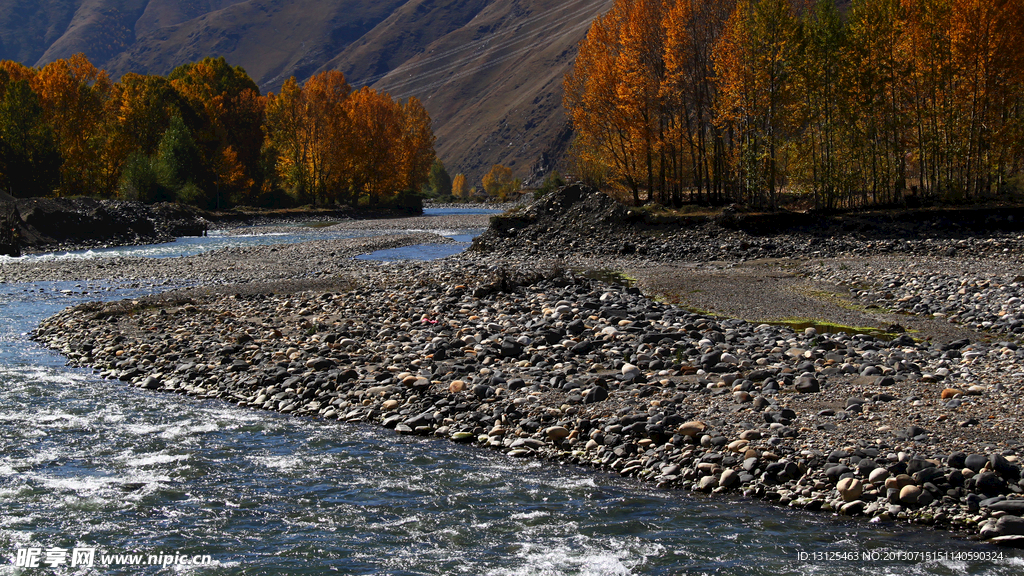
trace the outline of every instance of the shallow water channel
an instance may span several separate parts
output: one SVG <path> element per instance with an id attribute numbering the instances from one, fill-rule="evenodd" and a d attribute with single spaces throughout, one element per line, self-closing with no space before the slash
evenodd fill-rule
<path id="1" fill-rule="evenodd" d="M 243 409 L 227 403 L 142 391 L 65 366 L 63 358 L 32 343 L 26 334 L 43 318 L 80 301 L 133 297 L 167 288 L 159 285 L 67 282 L 0 285 L 0 543 L 0 574 L 464 574 L 468 575 L 787 574 L 1019 574 L 1024 572 L 1024 554 L 963 541 L 942 533 L 802 512 L 735 498 L 709 498 L 676 491 L 662 491 L 614 476 L 583 469 L 516 460 L 497 453 L 440 440 L 398 436 L 389 430 Z M 92 565 L 70 566 L 74 550 L 94 552 Z M 150 559 L 158 563 L 184 558 L 211 562 L 203 565 L 148 565 Z M 22 569 L 14 564 L 36 558 L 41 567 Z M 977 560 L 978 554 L 1001 554 L 1003 559 Z"/>

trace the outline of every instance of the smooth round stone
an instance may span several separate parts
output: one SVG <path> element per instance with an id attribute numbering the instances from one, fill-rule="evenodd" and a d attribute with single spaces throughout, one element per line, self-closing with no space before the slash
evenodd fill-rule
<path id="1" fill-rule="evenodd" d="M 677 433 L 681 435 L 693 437 L 702 432 L 706 429 L 706 425 L 702 422 L 698 421 L 690 421 L 683 424 L 677 429 Z"/>
<path id="2" fill-rule="evenodd" d="M 627 379 L 635 378 L 641 374 L 640 370 L 637 366 L 627 363 L 622 366 L 621 371 L 622 375 Z"/>
<path id="3" fill-rule="evenodd" d="M 546 429 L 545 432 L 549 439 L 556 442 L 568 437 L 570 433 L 569 430 L 564 427 L 560 426 L 553 426 Z"/>
<path id="4" fill-rule="evenodd" d="M 979 474 L 976 478 L 976 487 L 978 492 L 991 497 L 1000 495 L 1006 491 L 1007 487 L 1005 481 L 993 472 L 986 472 Z"/>
<path id="5" fill-rule="evenodd" d="M 981 471 L 984 466 L 988 462 L 988 458 L 982 454 L 971 454 L 966 457 L 965 462 L 965 467 L 970 469 L 976 473 Z"/>
<path id="6" fill-rule="evenodd" d="M 802 376 L 796 379 L 795 386 L 796 390 L 800 393 L 815 393 L 820 392 L 820 386 L 819 382 L 816 378 L 809 376 Z"/>
<path id="7" fill-rule="evenodd" d="M 840 515 L 853 516 L 861 514 L 864 510 L 866 506 L 866 503 L 860 500 L 856 500 L 845 503 L 840 509 Z"/>
<path id="8" fill-rule="evenodd" d="M 902 504 L 909 505 L 917 505 L 922 496 L 922 489 L 913 485 L 908 485 L 900 489 L 899 500 Z"/>
<path id="9" fill-rule="evenodd" d="M 890 475 L 890 473 L 887 469 L 879 467 L 872 470 L 871 471 L 868 478 L 871 483 L 876 485 L 880 483 L 885 481 Z"/>
<path id="10" fill-rule="evenodd" d="M 750 441 L 744 440 L 737 440 L 728 444 L 728 450 L 732 452 L 744 452 L 746 448 Z"/>
<path id="11" fill-rule="evenodd" d="M 709 491 L 719 486 L 719 482 L 717 478 L 712 475 L 702 477 L 698 484 L 700 491 Z"/>
<path id="12" fill-rule="evenodd" d="M 861 481 L 855 478 L 845 478 L 840 480 L 837 486 L 837 490 L 840 494 L 845 502 L 851 502 L 858 499 L 863 493 L 863 485 Z"/>
<path id="13" fill-rule="evenodd" d="M 471 432 L 465 431 L 456 432 L 451 435 L 451 440 L 458 442 L 467 442 L 475 439 L 476 435 Z"/>
<path id="14" fill-rule="evenodd" d="M 740 484 L 740 479 L 738 473 L 732 469 L 725 469 L 722 473 L 719 479 L 719 486 L 728 489 Z"/>
<path id="15" fill-rule="evenodd" d="M 885 481 L 885 487 L 897 490 L 901 490 L 908 485 L 915 485 L 913 480 L 909 475 L 901 474 L 900 475 L 888 477 Z"/>
<path id="16" fill-rule="evenodd" d="M 947 460 L 947 466 L 953 468 L 957 469 L 961 469 L 965 467 L 966 454 L 962 452 L 955 452 L 952 454 L 950 454 Z"/>
<path id="17" fill-rule="evenodd" d="M 752 401 L 752 396 L 748 393 L 744 391 L 738 391 L 733 393 L 734 401 L 738 403 L 747 403 Z"/>
<path id="18" fill-rule="evenodd" d="M 830 482 L 837 484 L 841 480 L 843 475 L 853 472 L 850 468 L 842 464 L 837 464 L 826 469 L 825 473 Z"/>
<path id="19" fill-rule="evenodd" d="M 1012 464 L 1003 456 L 999 454 L 992 454 L 989 461 L 993 470 L 1001 476 L 1010 480 L 1016 480 L 1020 478 L 1020 469 L 1016 466 Z"/>
<path id="20" fill-rule="evenodd" d="M 864 458 L 857 463 L 857 470 L 860 475 L 864 476 L 868 476 L 874 469 L 878 468 L 878 464 L 873 460 L 869 458 Z"/>
<path id="21" fill-rule="evenodd" d="M 449 385 L 449 392 L 454 393 L 458 393 L 464 391 L 466 387 L 466 383 L 461 380 L 453 380 Z"/>

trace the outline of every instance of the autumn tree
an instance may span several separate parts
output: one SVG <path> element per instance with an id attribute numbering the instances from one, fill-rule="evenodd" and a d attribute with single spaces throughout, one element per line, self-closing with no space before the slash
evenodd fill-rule
<path id="1" fill-rule="evenodd" d="M 664 70 L 663 58 L 664 52 L 663 1 L 659 0 L 634 0 L 622 23 L 619 35 L 618 53 L 614 64 L 619 81 L 616 87 L 618 115 L 624 120 L 629 142 L 633 149 L 632 154 L 640 164 L 637 174 L 649 197 L 654 196 L 663 203 L 667 203 L 664 193 L 665 187 L 665 156 L 663 111 L 660 96 Z"/>
<path id="2" fill-rule="evenodd" d="M 681 204 L 685 191 L 690 191 L 691 199 L 701 202 L 722 202 L 725 183 L 724 135 L 721 127 L 714 123 L 719 93 L 714 66 L 714 51 L 735 5 L 735 0 L 677 0 L 667 3 L 665 21 L 665 78 L 661 84 L 665 113 L 664 144 L 670 173 L 674 175 L 669 182 L 673 204 Z"/>
<path id="3" fill-rule="evenodd" d="M 713 122 L 719 90 L 714 80 L 713 52 L 734 3 L 730 0 L 618 0 L 607 14 L 595 21 L 580 47 L 574 69 L 566 76 L 564 101 L 577 135 L 571 151 L 577 176 L 596 185 L 606 180 L 630 193 L 634 203 L 640 203 L 642 189 L 650 199 L 666 204 L 680 204 L 687 190 L 706 201 L 723 190 L 723 142 L 721 128 Z"/>
<path id="4" fill-rule="evenodd" d="M 368 87 L 364 87 L 352 93 L 347 102 L 348 113 L 352 121 L 350 126 L 352 150 L 346 159 L 350 194 L 365 197 L 370 204 L 376 204 L 394 197 L 405 186 L 399 147 L 394 145 L 401 140 L 403 133 L 403 116 L 401 106 L 388 96 Z"/>
<path id="5" fill-rule="evenodd" d="M 104 127 L 106 142 L 102 159 L 108 172 L 119 175 L 118 191 L 122 196 L 140 199 L 167 199 L 165 191 L 158 188 L 156 171 L 158 147 L 173 118 L 194 114 L 192 110 L 167 79 L 159 76 L 128 73 L 112 86 L 111 94 L 106 104 Z"/>
<path id="6" fill-rule="evenodd" d="M 644 157 L 638 154 L 639 147 L 631 140 L 635 130 L 625 108 L 619 105 L 619 86 L 623 83 L 620 67 L 616 65 L 621 48 L 623 29 L 628 21 L 631 2 L 619 0 L 615 3 L 610 11 L 593 22 L 587 35 L 580 43 L 574 67 L 565 77 L 563 102 L 575 130 L 574 154 L 578 164 L 586 168 L 588 173 L 599 174 L 606 168 L 610 178 L 617 186 L 629 190 L 635 204 L 640 202 L 639 190 L 644 178 Z"/>
<path id="7" fill-rule="evenodd" d="M 111 193 L 116 178 L 106 170 L 101 158 L 106 143 L 102 129 L 105 103 L 110 94 L 111 85 L 105 73 L 94 66 L 80 53 L 69 58 L 57 60 L 45 66 L 31 80 L 33 89 L 39 96 L 46 121 L 53 127 L 55 142 L 62 160 L 57 196 Z"/>
<path id="8" fill-rule="evenodd" d="M 0 149 L 0 188 L 18 197 L 46 196 L 52 194 L 59 184 L 60 158 L 56 145 L 52 128 L 44 119 L 44 113 L 37 94 L 33 91 L 25 78 L 12 81 L 9 74 L 0 67 Z"/>
<path id="9" fill-rule="evenodd" d="M 417 99 L 411 98 L 403 104 L 395 101 L 390 96 L 365 87 L 353 93 L 340 72 L 332 71 L 315 75 L 301 87 L 293 78 L 286 82 L 279 95 L 269 95 L 267 106 L 267 139 L 278 155 L 278 171 L 297 196 L 316 202 L 334 202 L 354 205 L 363 200 L 371 204 L 399 201 L 403 191 L 410 193 L 420 190 L 427 181 L 434 158 L 434 139 L 429 117 Z M 419 201 L 410 196 L 406 201 Z"/>
<path id="10" fill-rule="evenodd" d="M 513 193 L 518 192 L 521 187 L 521 181 L 514 177 L 511 169 L 500 164 L 494 164 L 483 179 L 483 187 L 488 196 L 505 201 L 510 199 Z"/>
<path id="11" fill-rule="evenodd" d="M 1013 138 L 1005 139 L 1005 134 L 1017 132 L 1011 127 L 1019 117 L 1020 100 L 1022 23 L 1024 3 L 1019 0 L 930 0 L 919 4 L 904 2 L 907 20 L 904 42 L 915 63 L 911 79 L 913 114 L 917 136 L 916 149 L 918 183 L 924 193 L 950 200 L 970 200 L 991 192 L 1014 171 L 1004 160 L 1020 155 L 1011 152 Z"/>
<path id="12" fill-rule="evenodd" d="M 905 20 L 900 0 L 862 0 L 852 5 L 849 16 L 849 41 L 844 55 L 852 74 L 853 90 L 851 101 L 856 106 L 852 112 L 855 130 L 851 139 L 853 146 L 851 153 L 859 161 L 857 186 L 860 204 L 891 202 L 906 189 L 906 148 L 909 129 L 909 117 L 904 103 L 905 85 L 911 63 L 901 48 L 901 39 Z"/>
<path id="13" fill-rule="evenodd" d="M 793 74 L 797 44 L 797 26 L 793 8 L 788 0 L 740 0 L 716 49 L 715 61 L 720 93 L 718 121 L 731 129 L 735 133 L 733 164 L 738 197 L 752 204 L 778 208 L 779 188 L 785 183 L 785 175 L 781 165 L 780 153 L 790 127 L 788 109 L 794 98 Z"/>
<path id="14" fill-rule="evenodd" d="M 280 156 L 277 169 L 286 184 L 301 201 L 311 201 L 314 205 L 331 201 L 350 201 L 344 173 L 346 158 L 351 151 L 347 102 L 351 89 L 341 72 L 329 71 L 313 76 L 301 87 L 294 77 L 285 82 L 279 95 L 269 95 L 267 105 L 267 133 L 269 141 L 275 146 Z"/>
<path id="15" fill-rule="evenodd" d="M 851 93 L 850 75 L 843 57 L 847 48 L 848 30 L 834 2 L 822 0 L 802 16 L 801 40 L 795 66 L 795 80 L 798 84 L 798 96 L 794 102 L 794 119 L 800 128 L 801 136 L 796 143 L 797 157 L 794 164 L 796 182 L 810 188 L 815 208 L 837 208 L 850 191 L 852 171 L 850 150 L 847 144 L 852 121 L 849 102 Z"/>
<path id="16" fill-rule="evenodd" d="M 469 191 L 466 182 L 465 174 L 459 173 L 452 179 L 452 196 L 459 199 L 468 200 L 469 196 Z"/>
<path id="17" fill-rule="evenodd" d="M 194 123 L 190 127 L 204 153 L 204 160 L 212 177 L 211 181 L 195 183 L 201 187 L 214 188 L 226 197 L 242 202 L 250 201 L 260 188 L 259 181 L 264 175 L 260 174 L 265 102 L 255 83 L 240 66 L 232 67 L 222 58 L 205 58 L 201 61 L 180 66 L 171 72 L 168 79 L 176 90 L 196 113 Z"/>
<path id="18" fill-rule="evenodd" d="M 411 96 L 401 107 L 401 118 L 402 128 L 400 158 L 401 172 L 399 190 L 408 193 L 420 190 L 429 178 L 431 167 L 437 160 L 434 147 L 435 139 L 429 114 L 417 98 Z"/>

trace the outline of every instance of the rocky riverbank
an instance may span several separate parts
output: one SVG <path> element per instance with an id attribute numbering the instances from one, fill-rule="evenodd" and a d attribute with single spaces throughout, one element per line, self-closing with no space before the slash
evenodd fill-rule
<path id="1" fill-rule="evenodd" d="M 516 457 L 533 457 L 596 467 L 670 488 L 751 496 L 811 510 L 917 522 L 1020 545 L 1024 534 L 1024 500 L 1020 464 L 1024 350 L 1013 343 L 918 342 L 906 335 L 886 341 L 865 335 L 828 334 L 705 316 L 645 298 L 638 289 L 606 284 L 556 270 L 498 268 L 472 257 L 438 262 L 367 268 L 326 279 L 179 291 L 141 300 L 74 307 L 42 323 L 34 337 L 76 363 L 143 389 L 220 399 L 244 406 L 304 416 L 379 424 L 403 434 L 430 435 L 492 448 Z"/>
<path id="2" fill-rule="evenodd" d="M 971 258 L 930 257 L 909 262 L 903 257 L 888 257 L 869 262 L 820 263 L 809 269 L 809 274 L 818 279 L 849 287 L 851 297 L 863 305 L 909 315 L 938 318 L 977 330 L 1004 334 L 1019 338 L 1024 332 L 1024 269 L 1018 260 L 1022 252 L 1003 248 L 999 257 Z"/>
<path id="3" fill-rule="evenodd" d="M 493 219 L 491 228 L 475 241 L 473 250 L 513 258 L 524 254 L 567 259 L 627 257 L 655 263 L 728 261 L 735 262 L 763 259 L 801 259 L 851 257 L 871 257 L 888 254 L 920 256 L 981 257 L 1020 255 L 1024 249 L 1024 217 L 1014 218 L 1014 213 L 979 215 L 970 210 L 961 214 L 970 220 L 964 225 L 954 225 L 948 220 L 959 213 L 938 212 L 929 219 L 929 213 L 884 213 L 827 217 L 796 214 L 745 215 L 727 210 L 717 217 L 695 216 L 664 220 L 651 217 L 643 210 L 627 208 L 595 189 L 573 184 L 548 195 L 537 202 Z"/>
<path id="4" fill-rule="evenodd" d="M 335 229 L 378 230 L 443 229 L 455 219 L 448 217 L 421 217 L 419 227 L 412 226 L 410 211 L 396 208 L 356 209 L 347 207 L 333 208 L 312 208 L 279 210 L 239 208 L 227 211 L 210 212 L 175 203 L 144 204 L 140 202 L 86 198 L 37 198 L 17 199 L 0 192 L 0 206 L 11 211 L 9 226 L 16 231 L 12 239 L 0 239 L 0 251 L 5 243 L 18 252 L 35 253 L 169 242 L 181 236 L 200 236 L 212 229 L 234 229 L 260 226 L 262 233 L 286 231 L 294 233 L 296 224 L 322 223 Z M 437 208 L 453 207 L 458 208 L 476 207 L 489 210 L 502 210 L 510 208 L 511 204 L 448 205 L 429 204 Z M 487 216 L 477 216 L 473 227 L 483 228 L 487 226 Z M 418 207 L 410 210 L 413 216 L 419 216 L 423 211 Z M 409 221 L 399 225 L 392 224 L 397 220 Z"/>
<path id="5" fill-rule="evenodd" d="M 1019 245 L 1024 239 L 1004 230 L 958 235 L 907 236 L 903 229 L 828 235 L 808 230 L 764 236 L 707 221 L 689 228 L 653 226 L 599 194 L 570 188 L 495 220 L 471 252 L 436 262 L 376 264 L 352 260 L 353 255 L 386 247 L 451 240 L 422 230 L 420 218 L 338 223 L 395 235 L 230 249 L 188 258 L 91 260 L 0 264 L 0 281 L 91 279 L 186 279 L 201 286 L 138 300 L 74 307 L 42 323 L 34 337 L 78 364 L 150 391 L 183 394 L 302 416 L 379 424 L 403 434 L 427 435 L 488 447 L 508 454 L 590 466 L 675 489 L 749 496 L 803 509 L 932 525 L 1011 545 L 1024 541 L 1021 417 L 1024 392 L 1024 350 L 1017 337 Z M 761 321 L 803 317 L 881 328 L 873 332 L 793 328 Z M 644 290 L 584 278 L 584 270 L 627 271 Z M 473 228 L 489 217 L 461 217 L 429 227 Z"/>

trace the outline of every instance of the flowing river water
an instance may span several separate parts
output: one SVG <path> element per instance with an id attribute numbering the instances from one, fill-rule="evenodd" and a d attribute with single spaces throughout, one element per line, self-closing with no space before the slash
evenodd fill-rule
<path id="1" fill-rule="evenodd" d="M 27 334 L 41 320 L 67 306 L 87 301 L 127 298 L 167 289 L 166 281 L 145 283 L 63 282 L 0 284 L 0 574 L 286 574 L 489 575 L 766 574 L 1019 574 L 1024 572 L 1024 553 L 968 542 L 944 533 L 892 524 L 885 525 L 792 510 L 736 498 L 714 498 L 655 488 L 591 470 L 510 459 L 502 454 L 434 439 L 399 436 L 383 428 L 292 417 L 137 389 L 65 366 L 62 357 L 31 342 Z M 214 236 L 178 242 L 190 250 L 246 240 Z M 176 255 L 166 247 L 113 249 L 153 256 Z"/>

